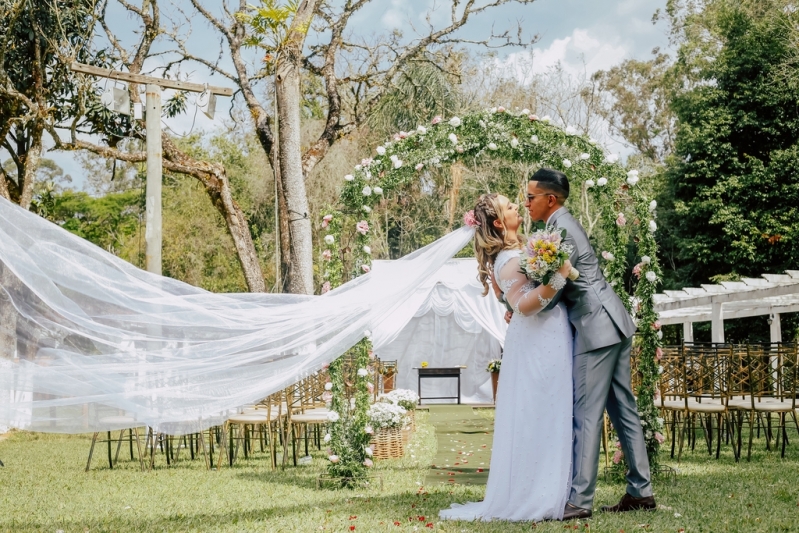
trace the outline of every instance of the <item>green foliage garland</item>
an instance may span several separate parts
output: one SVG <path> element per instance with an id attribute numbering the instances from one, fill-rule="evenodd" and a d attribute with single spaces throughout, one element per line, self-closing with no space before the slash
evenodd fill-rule
<path id="1" fill-rule="evenodd" d="M 585 191 L 595 211 L 600 212 L 600 232 L 593 237 L 601 253 L 605 275 L 627 308 L 634 314 L 639 325 L 640 348 L 638 370 L 642 374 L 638 391 L 638 407 L 645 433 L 650 461 L 655 466 L 662 424 L 654 404 L 660 348 L 660 337 L 653 299 L 661 274 L 657 259 L 657 245 L 654 238 L 654 210 L 640 185 L 637 171 L 627 172 L 612 154 L 605 154 L 592 139 L 579 135 L 571 128 L 562 129 L 526 110 L 511 112 L 499 107 L 445 120 L 437 116 L 429 126 L 419 126 L 415 131 L 397 133 L 391 140 L 376 148 L 376 154 L 355 166 L 353 173 L 345 176 L 338 211 L 331 211 L 332 217 L 327 227 L 332 239 L 325 275 L 331 287 L 343 280 L 344 260 L 340 247 L 343 238 L 350 238 L 351 274 L 355 276 L 368 272 L 371 264 L 369 232 L 357 222 L 378 223 L 374 213 L 393 194 L 407 185 L 424 179 L 427 169 L 486 157 L 549 167 L 566 172 L 574 190 Z M 625 291 L 627 249 L 631 238 L 636 242 L 638 257 L 647 256 L 650 261 L 639 269 L 641 276 L 635 286 L 635 299 Z M 344 438 L 333 446 L 334 453 L 344 442 Z M 331 366 L 331 375 L 338 371 L 336 366 Z"/>

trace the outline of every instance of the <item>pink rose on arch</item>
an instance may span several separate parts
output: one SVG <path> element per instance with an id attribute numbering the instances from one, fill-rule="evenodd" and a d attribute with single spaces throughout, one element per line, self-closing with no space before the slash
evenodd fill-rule
<path id="1" fill-rule="evenodd" d="M 367 467 L 372 467 L 374 464 L 372 460 L 367 458 L 367 459 L 364 460 L 363 464 Z"/>
<path id="2" fill-rule="evenodd" d="M 366 159 L 362 159 L 361 164 L 364 167 L 368 167 L 372 164 L 373 160 L 372 158 L 364 158 Z"/>
<path id="3" fill-rule="evenodd" d="M 370 266 L 366 264 L 363 264 L 362 266 L 361 264 L 361 268 L 364 273 L 369 273 L 371 270 Z"/>
<path id="4" fill-rule="evenodd" d="M 655 432 L 654 437 L 656 441 L 660 444 L 661 444 L 665 441 L 665 437 L 659 432 Z"/>
<path id="5" fill-rule="evenodd" d="M 614 445 L 618 450 L 621 450 L 622 447 L 620 441 L 616 441 Z"/>
<path id="6" fill-rule="evenodd" d="M 333 215 L 332 214 L 328 214 L 323 217 L 322 224 L 322 228 L 327 228 L 329 224 L 332 220 L 333 219 Z"/>
<path id="7" fill-rule="evenodd" d="M 528 119 L 532 121 L 536 121 L 540 119 L 539 118 L 538 116 L 534 114 L 530 114 L 528 117 Z"/>
<path id="8" fill-rule="evenodd" d="M 616 224 L 619 226 L 625 226 L 627 221 L 623 213 L 619 213 L 616 219 Z"/>
<path id="9" fill-rule="evenodd" d="M 322 395 L 322 399 L 324 402 L 328 402 L 332 400 L 332 393 L 328 391 L 325 391 Z"/>
<path id="10" fill-rule="evenodd" d="M 366 235 L 369 231 L 369 225 L 367 221 L 364 220 L 360 221 L 356 224 L 356 230 L 363 235 Z"/>
<path id="11" fill-rule="evenodd" d="M 604 259 L 606 260 L 610 260 L 614 257 L 612 253 L 607 251 L 603 251 L 601 254 Z"/>
<path id="12" fill-rule="evenodd" d="M 658 361 L 660 361 L 662 359 L 663 355 L 663 350 L 661 347 L 657 347 L 655 354 L 657 362 Z"/>
<path id="13" fill-rule="evenodd" d="M 660 330 L 662 325 L 661 324 L 659 320 L 657 320 L 652 324 L 652 328 L 655 330 Z"/>
<path id="14" fill-rule="evenodd" d="M 499 113 L 501 113 L 505 112 L 505 108 L 503 106 L 499 106 L 497 109 L 498 114 Z"/>
<path id="15" fill-rule="evenodd" d="M 321 294 L 325 294 L 331 290 L 331 285 L 329 281 L 325 281 L 321 289 Z"/>
<path id="16" fill-rule="evenodd" d="M 654 394 L 654 400 L 659 400 L 660 398 L 660 393 L 659 389 L 656 388 Z"/>
<path id="17" fill-rule="evenodd" d="M 612 460 L 613 464 L 618 464 L 620 463 L 623 456 L 623 452 L 621 450 L 617 450 L 614 454 Z"/>
<path id="18" fill-rule="evenodd" d="M 404 131 L 400 131 L 399 134 L 400 139 L 404 139 L 408 137 L 408 133 Z"/>
<path id="19" fill-rule="evenodd" d="M 415 170 L 419 171 L 420 170 L 424 167 L 424 165 L 423 163 L 419 163 L 415 166 Z"/>
<path id="20" fill-rule="evenodd" d="M 440 116 L 435 116 L 430 123 L 434 125 L 439 123 L 442 121 L 442 117 Z"/>
<path id="21" fill-rule="evenodd" d="M 640 279 L 642 271 L 642 264 L 640 263 L 638 264 L 637 264 L 633 267 L 632 274 L 636 276 L 639 280 Z"/>
<path id="22" fill-rule="evenodd" d="M 395 141 L 397 141 L 401 139 L 401 138 L 400 134 L 395 134 L 392 136 L 392 140 Z"/>
<path id="23" fill-rule="evenodd" d="M 323 259 L 327 261 L 330 261 L 332 258 L 332 252 L 329 250 L 324 250 L 322 254 Z"/>
<path id="24" fill-rule="evenodd" d="M 374 391 L 374 387 L 373 383 L 369 382 L 367 384 L 367 388 L 369 392 L 370 393 L 372 393 Z"/>

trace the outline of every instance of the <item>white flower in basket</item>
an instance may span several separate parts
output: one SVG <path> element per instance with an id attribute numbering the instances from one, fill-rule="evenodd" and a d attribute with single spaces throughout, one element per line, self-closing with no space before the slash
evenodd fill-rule
<path id="1" fill-rule="evenodd" d="M 400 406 L 406 410 L 415 410 L 419 397 L 416 392 L 408 389 L 395 389 L 388 393 L 381 395 L 380 400 L 392 403 Z"/>
<path id="2" fill-rule="evenodd" d="M 372 426 L 378 428 L 389 428 L 401 426 L 406 410 L 398 405 L 391 403 L 378 402 L 371 405 L 367 413 Z"/>

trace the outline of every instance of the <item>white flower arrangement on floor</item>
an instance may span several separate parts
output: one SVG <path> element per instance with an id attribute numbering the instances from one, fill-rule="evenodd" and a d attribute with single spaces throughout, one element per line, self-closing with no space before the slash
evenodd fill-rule
<path id="1" fill-rule="evenodd" d="M 402 406 L 392 403 L 378 402 L 371 405 L 367 413 L 371 426 L 378 428 L 387 428 L 398 427 L 402 425 L 406 411 Z"/>
<path id="2" fill-rule="evenodd" d="M 419 397 L 416 392 L 408 389 L 394 389 L 388 393 L 381 395 L 378 401 L 385 402 L 389 402 L 400 406 L 408 411 L 415 410 L 419 399 Z"/>

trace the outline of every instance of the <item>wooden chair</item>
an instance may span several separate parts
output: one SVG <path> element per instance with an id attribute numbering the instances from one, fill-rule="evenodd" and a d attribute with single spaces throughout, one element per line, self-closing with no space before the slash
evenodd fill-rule
<path id="1" fill-rule="evenodd" d="M 87 464 L 85 469 L 86 473 L 90 470 L 95 444 L 99 442 L 107 444 L 107 456 L 110 470 L 114 468 L 114 464 L 118 462 L 122 445 L 126 440 L 125 436 L 127 432 L 127 441 L 129 445 L 130 455 L 130 460 L 134 461 L 134 452 L 133 443 L 135 443 L 141 470 L 145 472 L 144 456 L 142 452 L 141 442 L 139 432 L 135 418 L 122 414 L 122 415 L 102 417 L 99 422 L 105 425 L 113 425 L 128 424 L 133 427 L 120 430 L 117 438 L 113 438 L 112 431 L 107 431 L 107 438 L 98 440 L 100 432 L 94 432 L 88 456 Z M 112 459 L 112 448 L 113 443 L 117 444 L 115 453 Z"/>

